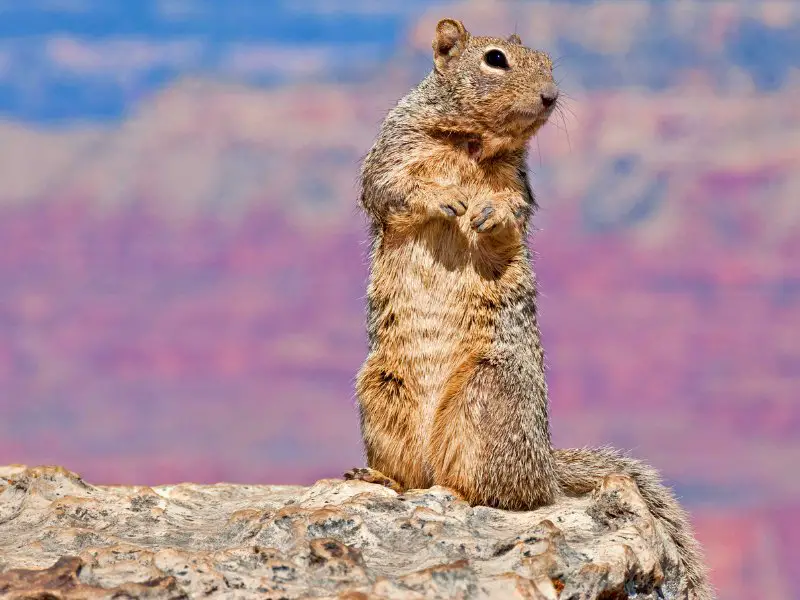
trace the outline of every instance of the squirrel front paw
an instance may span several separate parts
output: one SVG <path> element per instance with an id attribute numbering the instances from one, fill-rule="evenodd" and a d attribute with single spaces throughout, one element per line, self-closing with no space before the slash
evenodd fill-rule
<path id="1" fill-rule="evenodd" d="M 466 213 L 469 203 L 469 198 L 458 186 L 431 184 L 428 188 L 423 188 L 408 196 L 408 214 L 420 216 L 430 219 L 443 218 L 449 220 L 454 220 Z"/>
<path id="2" fill-rule="evenodd" d="M 504 202 L 499 202 L 493 199 L 487 199 L 476 203 L 470 213 L 470 226 L 476 232 L 482 234 L 489 233 L 507 227 L 513 226 L 517 224 L 517 220 L 514 213 L 508 204 Z"/>
<path id="3" fill-rule="evenodd" d="M 440 203 L 439 208 L 445 217 L 450 218 L 460 217 L 466 213 L 468 206 L 468 199 L 458 188 L 452 187 L 448 192 L 446 198 Z"/>

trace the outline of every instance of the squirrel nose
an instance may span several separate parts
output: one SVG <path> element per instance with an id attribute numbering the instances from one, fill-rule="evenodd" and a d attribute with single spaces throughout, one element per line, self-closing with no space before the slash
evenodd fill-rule
<path id="1" fill-rule="evenodd" d="M 540 93 L 542 103 L 545 108 L 549 108 L 555 103 L 558 98 L 559 94 L 559 89 L 553 84 L 551 83 L 546 85 L 544 89 Z"/>

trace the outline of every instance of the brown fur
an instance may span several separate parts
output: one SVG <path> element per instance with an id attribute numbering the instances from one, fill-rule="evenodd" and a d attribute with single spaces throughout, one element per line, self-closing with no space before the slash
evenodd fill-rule
<path id="1" fill-rule="evenodd" d="M 445 19 L 436 28 L 433 72 L 389 113 L 379 136 L 363 163 L 361 204 L 372 222 L 372 249 L 368 304 L 369 354 L 356 380 L 368 469 L 357 469 L 345 475 L 401 489 L 446 485 L 472 503 L 526 511 L 555 501 L 561 495 L 584 494 L 598 485 L 606 474 L 623 473 L 632 477 L 664 530 L 675 540 L 688 584 L 676 593 L 678 597 L 707 600 L 712 597 L 700 551 L 685 514 L 653 469 L 610 450 L 555 450 L 551 448 L 544 363 L 536 307 L 536 288 L 526 241 L 529 218 L 536 206 L 527 178 L 526 143 L 548 119 L 558 97 L 549 56 L 524 47 L 516 35 L 506 39 L 471 36 L 457 20 Z M 489 51 L 502 51 L 507 64 L 490 55 Z"/>

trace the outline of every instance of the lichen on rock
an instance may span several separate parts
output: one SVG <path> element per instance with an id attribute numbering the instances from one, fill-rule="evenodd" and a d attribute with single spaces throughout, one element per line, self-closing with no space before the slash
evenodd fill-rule
<path id="1" fill-rule="evenodd" d="M 441 487 L 403 493 L 360 481 L 322 480 L 311 486 L 238 485 L 92 486 L 62 467 L 0 467 L 0 598 L 98 599 L 103 598 L 434 598 L 625 599 L 654 600 L 673 597 L 682 576 L 675 547 L 646 508 L 633 481 L 624 476 L 608 477 L 594 494 L 565 500 L 532 512 L 511 512 L 485 507 L 471 507 Z"/>

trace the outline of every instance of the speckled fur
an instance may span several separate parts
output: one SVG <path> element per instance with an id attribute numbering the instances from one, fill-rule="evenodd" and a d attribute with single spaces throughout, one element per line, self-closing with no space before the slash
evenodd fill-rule
<path id="1" fill-rule="evenodd" d="M 582 494 L 593 490 L 607 474 L 624 473 L 634 477 L 653 513 L 677 543 L 687 576 L 688 588 L 678 591 L 678 597 L 705 600 L 713 598 L 700 551 L 685 513 L 653 469 L 608 449 L 553 450 L 551 444 L 548 417 L 548 397 L 536 307 L 536 286 L 526 241 L 528 221 L 536 205 L 527 177 L 526 144 L 547 120 L 555 105 L 547 106 L 543 97 L 557 95 L 549 55 L 524 47 L 515 35 L 506 39 L 471 36 L 458 21 L 446 19 L 438 23 L 433 44 L 435 69 L 387 115 L 379 136 L 363 162 L 361 206 L 370 218 L 372 239 L 368 310 L 369 353 L 356 382 L 368 469 L 355 470 L 347 475 L 402 488 L 450 487 L 471 503 L 523 511 L 551 503 L 560 495 Z M 483 58 L 488 49 L 498 49 L 506 55 L 509 69 L 490 68 Z"/>

